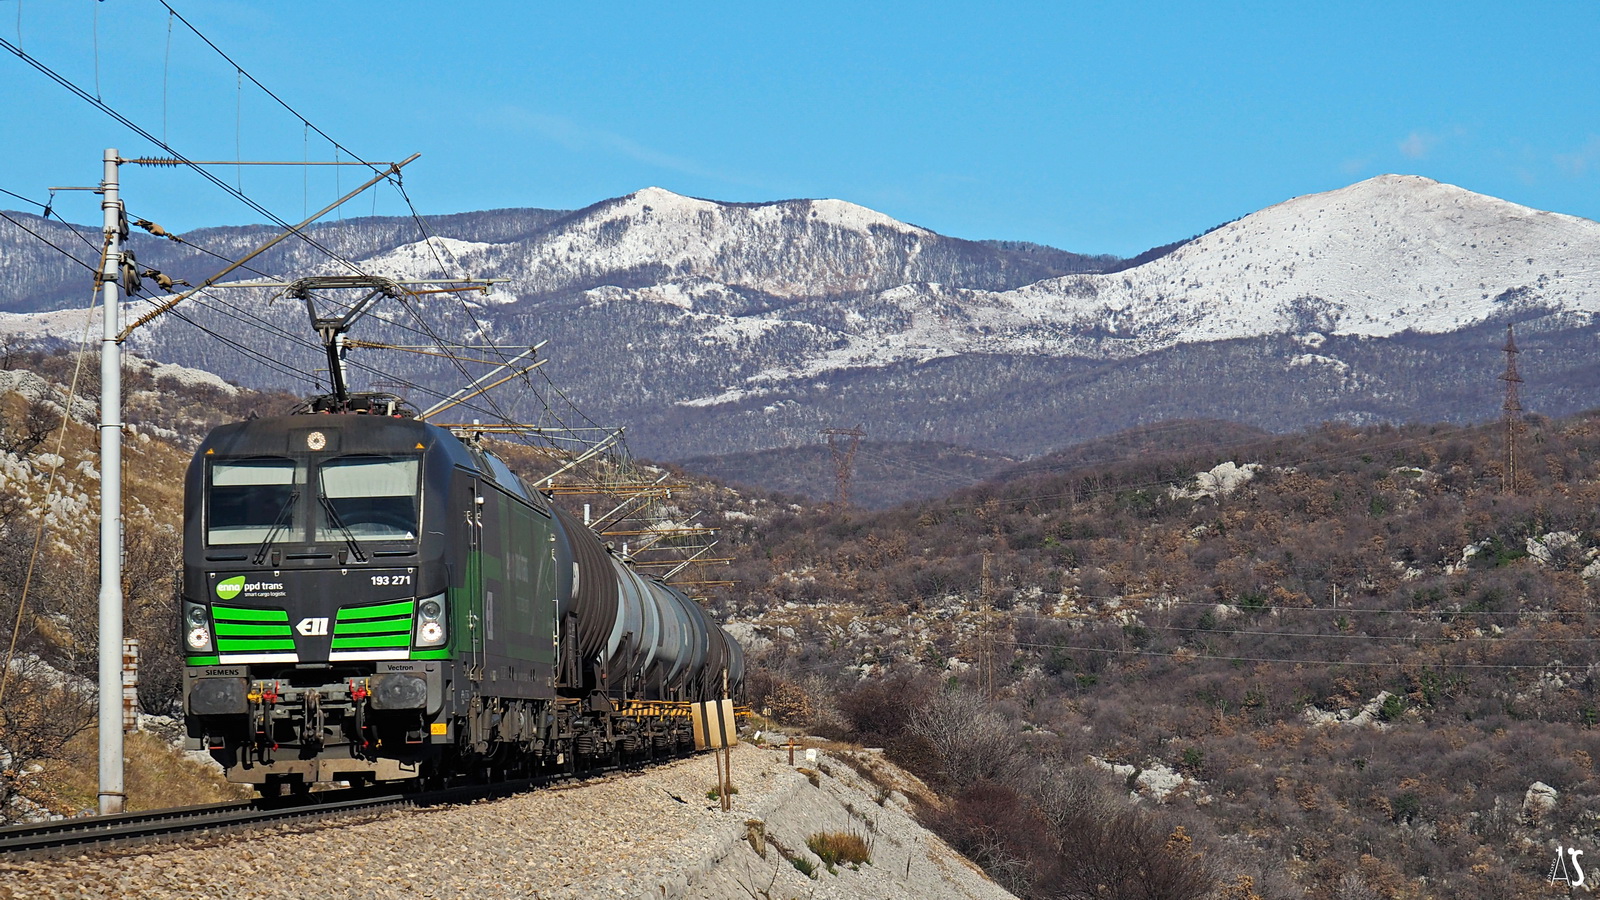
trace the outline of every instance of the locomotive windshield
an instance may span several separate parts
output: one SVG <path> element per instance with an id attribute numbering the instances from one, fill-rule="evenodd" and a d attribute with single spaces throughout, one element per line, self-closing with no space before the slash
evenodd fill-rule
<path id="1" fill-rule="evenodd" d="M 252 544 L 261 542 L 271 533 L 293 498 L 294 461 L 284 458 L 255 458 L 215 462 L 211 468 L 208 517 L 208 542 L 213 545 Z"/>
<path id="2" fill-rule="evenodd" d="M 320 508 L 315 541 L 335 541 L 347 538 L 387 540 L 415 539 L 417 531 L 417 505 L 419 460 L 415 457 L 363 455 L 333 458 L 322 463 L 319 470 Z"/>

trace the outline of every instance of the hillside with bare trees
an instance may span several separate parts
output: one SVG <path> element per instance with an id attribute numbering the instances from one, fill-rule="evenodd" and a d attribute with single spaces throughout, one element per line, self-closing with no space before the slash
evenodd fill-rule
<path id="1" fill-rule="evenodd" d="M 916 807 L 920 817 L 1018 897 L 1327 898 L 1504 897 L 1546 889 L 1556 849 L 1600 846 L 1593 809 L 1600 798 L 1595 596 L 1600 574 L 1600 413 L 1522 421 L 1515 483 L 1508 477 L 1501 425 L 1328 426 L 1287 437 L 1209 421 L 1172 422 L 1109 437 L 1015 466 L 997 481 L 887 510 L 843 512 L 690 477 L 672 501 L 684 512 L 702 508 L 734 561 L 705 603 L 751 651 L 748 700 L 778 720 L 855 744 L 879 747 L 938 791 Z M 11 352 L 0 429 L 6 480 L 0 526 L 1 615 L 18 632 L 0 724 L 8 754 L 1 791 L 28 791 L 30 774 L 88 724 L 94 659 L 91 628 L 94 467 L 92 410 L 66 396 L 75 374 L 72 356 Z M 128 371 L 130 632 L 147 642 L 140 700 L 148 713 L 171 712 L 180 670 L 170 644 L 179 478 L 189 441 L 217 421 L 280 410 L 291 402 L 135 360 Z M 93 368 L 77 374 L 79 397 L 93 392 Z"/>
<path id="2" fill-rule="evenodd" d="M 1515 485 L 1507 478 L 1502 426 L 1325 427 L 1293 436 L 1251 435 L 1210 423 L 1169 423 L 1021 466 L 1004 480 L 888 511 L 842 515 L 788 508 L 734 526 L 737 587 L 722 599 L 760 656 L 754 702 L 838 736 L 880 745 L 956 798 L 939 819 L 947 835 L 1021 896 L 1505 897 L 1544 889 L 1559 847 L 1593 848 L 1600 789 L 1593 762 L 1600 749 L 1595 600 L 1600 571 L 1600 413 L 1524 421 Z M 1182 887 L 1147 893 L 1147 876 L 1083 875 L 1096 864 L 1149 874 L 1154 859 Z"/>

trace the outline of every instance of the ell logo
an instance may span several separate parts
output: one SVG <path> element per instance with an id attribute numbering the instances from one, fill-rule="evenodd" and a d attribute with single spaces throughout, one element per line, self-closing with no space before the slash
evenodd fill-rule
<path id="1" fill-rule="evenodd" d="M 1587 884 L 1585 875 L 1577 859 L 1585 852 L 1574 847 L 1564 848 L 1558 845 L 1555 859 L 1552 864 L 1549 875 L 1550 884 L 1564 883 L 1570 888 L 1584 888 L 1592 891 L 1592 886 Z"/>

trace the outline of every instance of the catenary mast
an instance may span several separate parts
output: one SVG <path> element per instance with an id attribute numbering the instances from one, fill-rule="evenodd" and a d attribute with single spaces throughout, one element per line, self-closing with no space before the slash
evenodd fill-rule
<path id="1" fill-rule="evenodd" d="M 105 253 L 100 274 L 103 309 L 103 333 L 101 350 L 100 487 L 100 568 L 98 662 L 99 694 L 99 810 L 102 815 L 121 812 L 125 801 L 122 671 L 123 634 L 121 468 L 121 426 L 120 291 L 126 221 L 119 192 L 119 158 L 117 149 L 105 149 L 103 159 L 104 172 L 101 185 Z"/>

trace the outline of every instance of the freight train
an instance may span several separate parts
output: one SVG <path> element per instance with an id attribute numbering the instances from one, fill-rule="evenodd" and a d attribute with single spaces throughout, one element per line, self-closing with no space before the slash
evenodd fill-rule
<path id="1" fill-rule="evenodd" d="M 686 703 L 727 698 L 739 690 L 745 665 L 742 647 L 681 590 L 637 572 L 581 521 L 529 486 L 475 439 L 422 421 L 390 395 L 340 393 L 293 415 L 259 418 L 216 428 L 202 442 L 186 474 L 180 641 L 186 656 L 183 699 L 189 747 L 208 750 L 235 782 L 254 784 L 264 795 L 303 790 L 318 782 L 447 781 L 464 776 L 566 771 L 680 752 L 692 743 Z"/>

